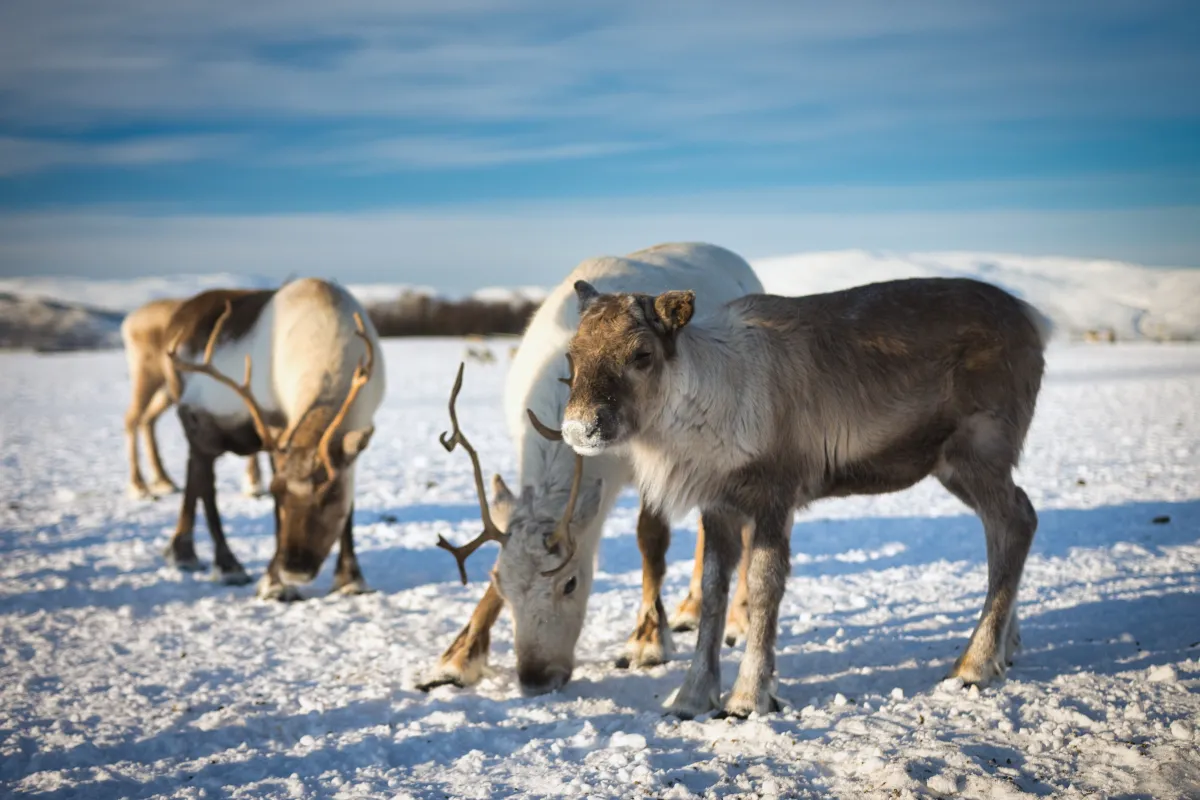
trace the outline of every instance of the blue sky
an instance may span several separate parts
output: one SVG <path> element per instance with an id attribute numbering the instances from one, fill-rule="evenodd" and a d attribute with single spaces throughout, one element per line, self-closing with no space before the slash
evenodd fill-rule
<path id="1" fill-rule="evenodd" d="M 7 0 L 0 8 L 0 273 L 125 276 L 203 271 L 330 275 L 344 280 L 413 282 L 459 291 L 488 283 L 550 283 L 588 255 L 623 252 L 667 239 L 706 239 L 755 257 L 807 250 L 855 247 L 897 250 L 975 249 L 1119 258 L 1200 267 L 1200 9 L 1190 2 L 755 2 L 482 2 L 478 0 L 177 2 Z"/>

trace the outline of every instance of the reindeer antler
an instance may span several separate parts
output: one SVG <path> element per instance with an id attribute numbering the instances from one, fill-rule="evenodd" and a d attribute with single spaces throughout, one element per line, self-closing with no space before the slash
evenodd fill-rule
<path id="1" fill-rule="evenodd" d="M 559 378 L 558 380 L 569 387 L 572 386 L 575 375 L 575 370 L 572 355 L 568 352 L 566 356 L 569 368 L 569 374 L 567 378 Z"/>
<path id="2" fill-rule="evenodd" d="M 182 334 L 171 344 L 168 353 L 177 370 L 206 375 L 228 387 L 241 397 L 247 406 L 257 433 L 260 437 L 264 449 L 269 450 L 276 448 L 275 442 L 266 423 L 264 414 L 250 390 L 251 376 L 251 357 L 247 354 L 245 358 L 244 381 L 240 384 L 211 365 L 215 347 L 223 326 L 232 313 L 232 301 L 227 299 L 224 310 L 215 323 L 205 347 L 203 361 L 199 363 L 185 361 L 177 356 L 177 350 Z"/>
<path id="3" fill-rule="evenodd" d="M 374 346 L 365 331 L 365 327 L 361 314 L 355 311 L 356 335 L 363 340 L 366 350 L 365 357 L 357 365 L 346 397 L 341 407 L 327 427 L 318 443 L 318 455 L 326 470 L 327 481 L 331 481 L 336 474 L 330 452 L 330 447 L 334 436 L 361 389 L 369 382 L 374 366 Z M 280 439 L 280 448 L 286 448 L 299 422 Z"/>
<path id="4" fill-rule="evenodd" d="M 493 522 L 490 514 L 480 461 L 477 453 L 460 429 L 457 417 L 456 406 L 457 397 L 462 387 L 464 364 L 461 362 L 450 397 L 448 407 L 453 431 L 440 434 L 439 441 L 447 452 L 451 452 L 460 444 L 467 452 L 473 467 L 475 484 L 479 502 L 483 531 L 473 540 L 465 545 L 455 546 L 449 543 L 443 536 L 439 535 L 437 546 L 448 551 L 455 557 L 463 585 L 468 584 L 465 566 L 466 559 L 483 544 L 489 541 L 496 541 L 502 546 L 508 542 L 508 534 L 500 530 Z"/>
<path id="5" fill-rule="evenodd" d="M 546 542 L 547 549 L 551 550 L 560 543 L 565 545 L 567 553 L 561 564 L 556 568 L 542 572 L 543 576 L 549 577 L 559 573 L 571 562 L 575 553 L 575 543 L 570 527 L 582 482 L 583 458 L 577 452 L 574 456 L 574 472 L 566 509 L 550 538 Z M 562 434 L 560 430 L 553 429 L 541 422 L 532 410 L 527 408 L 527 415 L 535 430 L 546 439 L 553 441 L 562 441 Z"/>

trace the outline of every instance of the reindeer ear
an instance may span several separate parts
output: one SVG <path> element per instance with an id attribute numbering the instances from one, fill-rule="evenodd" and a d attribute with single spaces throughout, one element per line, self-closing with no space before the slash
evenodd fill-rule
<path id="1" fill-rule="evenodd" d="M 343 465 L 349 465 L 368 445 L 374 431 L 374 426 L 363 429 L 347 432 L 342 439 Z"/>
<path id="2" fill-rule="evenodd" d="M 579 306 L 579 313 L 582 315 L 601 294 L 589 283 L 583 280 L 579 280 L 574 283 L 574 288 L 577 295 Z"/>
<path id="3" fill-rule="evenodd" d="M 492 500 L 493 504 L 510 503 L 515 502 L 516 498 L 507 485 L 498 473 L 493 475 L 492 480 Z"/>
<path id="4" fill-rule="evenodd" d="M 667 331 L 673 332 L 687 325 L 693 315 L 695 307 L 695 292 L 690 290 L 682 291 L 669 291 L 657 296 L 654 301 L 654 308 Z"/>

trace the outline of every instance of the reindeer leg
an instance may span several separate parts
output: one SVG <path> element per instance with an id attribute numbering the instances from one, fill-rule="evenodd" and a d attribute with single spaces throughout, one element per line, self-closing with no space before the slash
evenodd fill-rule
<path id="1" fill-rule="evenodd" d="M 790 537 L 791 509 L 786 506 L 761 508 L 756 516 L 747 574 L 750 603 L 746 650 L 732 691 L 724 706 L 723 715 L 744 718 L 756 711 L 761 714 L 780 710 L 781 704 L 775 693 L 775 651 L 779 609 L 790 568 Z"/>
<path id="2" fill-rule="evenodd" d="M 642 600 L 635 629 L 627 643 L 625 653 L 616 663 L 617 668 L 649 667 L 664 663 L 671 657 L 673 645 L 660 592 L 666 569 L 666 554 L 670 541 L 670 527 L 666 520 L 642 507 L 637 524 L 638 543 L 643 562 Z"/>
<path id="3" fill-rule="evenodd" d="M 671 617 L 670 624 L 672 630 L 678 632 L 695 630 L 699 624 L 701 609 L 702 586 L 704 565 L 705 535 L 703 519 L 701 519 L 697 528 L 697 539 L 694 557 L 694 564 L 688 593 Z"/>
<path id="4" fill-rule="evenodd" d="M 1011 465 L 1015 459 L 997 459 L 995 452 L 980 452 L 972 444 L 969 430 L 967 435 L 952 438 L 935 473 L 943 485 L 977 513 L 984 524 L 988 561 L 988 589 L 980 619 L 967 646 L 950 671 L 949 677 L 959 677 L 968 685 L 986 686 L 994 679 L 1003 678 L 1020 644 L 1015 607 L 1023 567 L 1037 528 L 1037 516 L 1024 491 L 1012 482 Z"/>
<path id="5" fill-rule="evenodd" d="M 742 528 L 742 548 L 738 571 L 738 578 L 725 629 L 725 644 L 731 647 L 737 644 L 738 639 L 745 636 L 749 628 L 749 583 L 748 576 L 751 554 L 753 525 L 748 523 Z"/>
<path id="6" fill-rule="evenodd" d="M 188 461 L 187 478 L 179 518 L 175 532 L 164 553 L 169 563 L 184 571 L 200 571 L 206 566 L 198 559 L 194 544 L 194 531 L 196 503 L 201 491 L 201 484 L 205 475 L 201 463 L 205 457 L 197 455 L 190 448 Z M 208 480 L 212 480 L 211 462 L 207 473 Z"/>
<path id="7" fill-rule="evenodd" d="M 165 472 L 161 461 L 156 438 L 155 428 L 158 418 L 171 406 L 172 401 L 165 387 L 159 388 L 151 400 L 149 406 L 143 414 L 140 428 L 142 437 L 145 443 L 151 471 L 153 476 L 150 491 L 156 496 L 174 493 L 179 491 L 178 487 Z"/>
<path id="8" fill-rule="evenodd" d="M 214 579 L 226 585 L 246 585 L 251 579 L 229 548 L 224 535 L 216 501 L 215 478 L 214 470 L 215 458 L 210 456 L 196 458 L 197 474 L 202 477 L 199 494 L 204 506 L 206 519 L 214 547 Z M 189 462 L 189 473 L 192 466 Z"/>
<path id="9" fill-rule="evenodd" d="M 720 650 L 728 599 L 729 583 L 737 556 L 737 541 L 739 520 L 729 515 L 706 511 L 703 515 L 705 530 L 705 546 L 703 558 L 702 610 L 695 653 L 682 686 L 667 699 L 667 712 L 687 720 L 720 708 Z"/>
<path id="10" fill-rule="evenodd" d="M 260 497 L 265 493 L 263 486 L 258 454 L 254 453 L 247 457 L 247 466 L 243 481 L 243 494 L 249 497 Z"/>
<path id="11" fill-rule="evenodd" d="M 124 419 L 126 441 L 130 470 L 127 494 L 134 499 L 149 499 L 152 495 L 142 476 L 140 465 L 137 439 L 141 428 L 144 411 L 149 404 L 154 390 L 142 375 L 135 371 L 132 380 L 133 385 L 131 402 Z"/>
<path id="12" fill-rule="evenodd" d="M 341 535 L 339 553 L 331 594 L 337 593 L 347 595 L 372 593 L 364 579 L 354 550 L 353 537 L 353 523 L 354 509 L 352 505 Z"/>
<path id="13" fill-rule="evenodd" d="M 450 684 L 462 688 L 472 685 L 481 679 L 487 664 L 487 658 L 490 645 L 490 632 L 503 607 L 503 599 L 489 582 L 488 589 L 473 613 L 468 623 L 441 657 L 437 666 L 416 686 L 420 691 L 427 691 L 438 686 Z"/>

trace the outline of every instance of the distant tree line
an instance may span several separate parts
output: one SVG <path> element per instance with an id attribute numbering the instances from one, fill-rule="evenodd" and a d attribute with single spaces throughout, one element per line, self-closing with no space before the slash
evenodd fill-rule
<path id="1" fill-rule="evenodd" d="M 501 301 L 482 300 L 477 298 L 447 299 L 407 291 L 394 300 L 385 302 L 375 301 L 363 304 L 381 337 L 522 334 L 530 318 L 539 306 L 540 302 L 518 297 Z"/>

